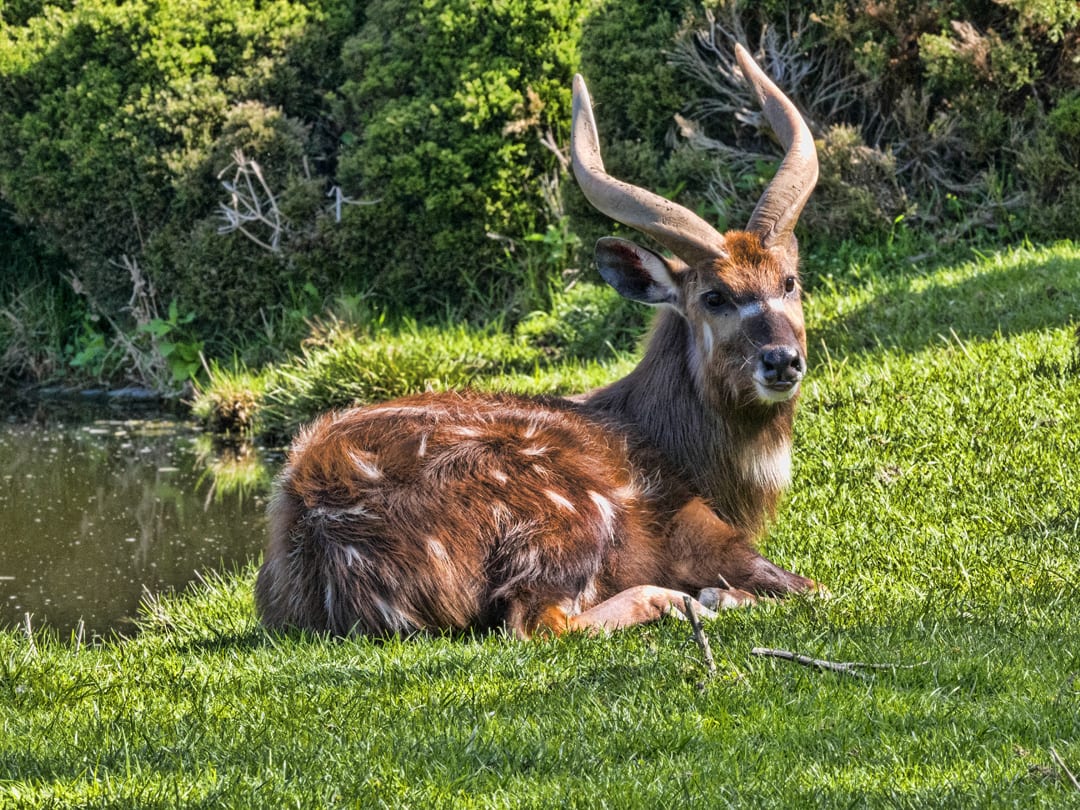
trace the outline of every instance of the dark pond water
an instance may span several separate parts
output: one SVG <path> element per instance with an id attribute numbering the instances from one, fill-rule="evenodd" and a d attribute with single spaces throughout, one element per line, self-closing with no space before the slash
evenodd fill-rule
<path id="1" fill-rule="evenodd" d="M 180 419 L 161 417 L 127 418 L 101 411 L 55 414 L 40 409 L 34 414 L 0 420 L 0 626 L 22 625 L 28 612 L 33 626 L 48 626 L 67 636 L 83 622 L 86 634 L 129 630 L 143 595 L 181 588 L 206 572 L 235 569 L 259 555 L 265 540 L 264 508 L 272 467 L 255 450 L 235 452 L 213 447 L 208 437 Z"/>

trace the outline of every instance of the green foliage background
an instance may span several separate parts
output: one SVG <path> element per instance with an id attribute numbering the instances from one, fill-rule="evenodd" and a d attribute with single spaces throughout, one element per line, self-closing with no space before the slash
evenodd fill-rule
<path id="1" fill-rule="evenodd" d="M 221 357 L 239 349 L 253 363 L 298 345 L 304 320 L 337 295 L 363 295 L 374 312 L 515 323 L 533 311 L 550 311 L 561 273 L 588 265 L 588 244 L 614 226 L 590 210 L 547 141 L 564 149 L 568 140 L 570 77 L 580 69 L 589 79 L 611 172 L 674 197 L 725 227 L 740 225 L 779 157 L 775 145 L 739 116 L 703 115 L 714 89 L 684 66 L 714 19 L 723 51 L 732 32 L 766 48 L 766 67 L 777 74 L 799 62 L 843 76 L 847 104 L 831 113 L 822 102 L 820 75 L 788 88 L 812 121 L 822 157 L 822 182 L 802 221 L 816 242 L 889 238 L 899 220 L 952 240 L 1069 237 L 1080 214 L 1080 7 L 1068 0 L 893 0 L 872 4 L 818 0 L 810 4 L 618 0 L 321 0 L 305 3 L 288 0 L 163 0 L 56 2 L 0 1 L 0 232 L 7 243 L 0 251 L 1 377 L 33 381 L 55 377 L 93 341 L 109 345 L 111 328 L 98 315 L 122 311 L 132 297 L 131 280 L 117 265 L 126 257 L 138 263 L 160 304 L 194 316 L 177 337 Z M 276 253 L 237 233 L 222 233 L 221 205 L 237 151 L 258 162 L 282 217 Z M 748 168 L 690 144 L 674 123 L 676 114 L 691 116 L 711 142 L 761 156 Z M 76 276 L 86 293 L 73 299 L 66 277 Z M 768 42 L 790 43 L 786 65 Z M 345 196 L 339 222 L 332 197 Z M 99 375 L 124 376 L 104 364 Z"/>

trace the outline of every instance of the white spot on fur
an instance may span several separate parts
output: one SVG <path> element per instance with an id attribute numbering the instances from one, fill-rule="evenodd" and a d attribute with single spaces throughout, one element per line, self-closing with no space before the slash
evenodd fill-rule
<path id="1" fill-rule="evenodd" d="M 501 531 L 506 532 L 512 518 L 512 515 L 508 507 L 502 502 L 496 501 L 492 506 L 492 513 L 495 524 Z"/>
<path id="2" fill-rule="evenodd" d="M 413 629 L 413 623 L 400 608 L 385 601 L 378 594 L 373 594 L 371 598 L 373 604 L 379 612 L 387 629 L 399 632 L 406 632 Z"/>
<path id="3" fill-rule="evenodd" d="M 424 433 L 426 434 L 422 434 L 417 454 L 419 458 L 423 458 L 426 456 L 427 452 L 428 434 Z"/>
<path id="4" fill-rule="evenodd" d="M 521 450 L 521 454 L 528 456 L 540 456 L 546 454 L 549 450 L 549 448 L 545 446 L 533 446 Z"/>
<path id="5" fill-rule="evenodd" d="M 597 602 L 597 587 L 595 578 L 590 578 L 584 589 L 577 595 L 573 602 L 572 609 L 568 611 L 568 615 L 578 615 L 585 609 L 587 609 Z"/>
<path id="6" fill-rule="evenodd" d="M 380 480 L 383 476 L 382 472 L 374 461 L 374 455 L 370 453 L 348 451 L 348 456 L 360 474 L 369 480 Z"/>
<path id="7" fill-rule="evenodd" d="M 614 506 L 610 500 L 599 493 L 589 490 L 588 495 L 596 507 L 600 517 L 603 531 L 608 538 L 612 537 L 614 532 L 615 512 Z"/>
<path id="8" fill-rule="evenodd" d="M 565 510 L 574 513 L 577 511 L 571 501 L 562 495 L 550 489 L 545 489 L 544 493 L 551 501 Z"/>
<path id="9" fill-rule="evenodd" d="M 441 542 L 433 538 L 427 538 L 427 548 L 430 555 L 434 558 L 441 561 L 448 561 L 450 558 L 448 552 Z"/>
<path id="10" fill-rule="evenodd" d="M 791 445 L 784 443 L 766 452 L 756 453 L 747 453 L 740 460 L 740 471 L 745 478 L 758 485 L 770 489 L 782 490 L 791 484 Z"/>
<path id="11" fill-rule="evenodd" d="M 505 484 L 509 481 L 507 474 L 500 469 L 496 468 L 492 470 L 491 475 L 494 480 L 500 484 Z"/>
<path id="12" fill-rule="evenodd" d="M 453 435 L 463 438 L 476 438 L 481 436 L 482 434 L 480 430 L 466 426 L 454 426 L 447 428 L 447 432 Z"/>
<path id="13" fill-rule="evenodd" d="M 339 509 L 323 507 L 314 507 L 309 510 L 309 514 L 313 516 L 330 520 L 341 520 L 347 517 L 358 517 L 370 520 L 377 520 L 381 519 L 379 515 L 371 511 L 363 505 L 356 504 L 351 506 Z"/>
<path id="14" fill-rule="evenodd" d="M 351 568 L 356 565 L 363 563 L 363 559 L 356 547 L 350 544 L 345 544 L 340 547 L 346 559 L 345 563 L 347 567 Z"/>

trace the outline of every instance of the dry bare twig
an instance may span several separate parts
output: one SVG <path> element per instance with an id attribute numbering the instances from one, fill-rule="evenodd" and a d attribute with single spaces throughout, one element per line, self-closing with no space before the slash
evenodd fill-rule
<path id="1" fill-rule="evenodd" d="M 858 671 L 860 669 L 908 669 L 928 665 L 926 661 L 913 664 L 880 664 L 861 662 L 836 662 L 823 659 L 819 659 L 779 649 L 756 647 L 751 650 L 752 655 L 763 657 L 771 657 L 790 661 L 804 666 L 851 675 L 858 678 L 866 678 L 865 674 Z"/>
<path id="2" fill-rule="evenodd" d="M 693 599 L 689 596 L 684 596 L 685 613 L 690 622 L 695 639 L 701 648 L 709 674 L 716 674 L 717 668 L 708 639 L 703 630 L 699 619 L 693 606 Z"/>
<path id="3" fill-rule="evenodd" d="M 229 204 L 219 202 L 219 213 L 225 222 L 217 231 L 222 234 L 238 231 L 259 246 L 272 253 L 280 253 L 280 241 L 284 225 L 277 201 L 267 182 L 257 161 L 247 158 L 241 149 L 233 152 L 233 162 L 217 176 L 230 196 Z M 265 240 L 246 227 L 257 223 L 270 231 Z M 222 178 L 230 169 L 234 169 L 232 180 Z"/>
<path id="4" fill-rule="evenodd" d="M 26 612 L 23 620 L 22 631 L 27 642 L 30 655 L 37 656 L 37 649 L 32 627 L 32 613 Z"/>
<path id="5" fill-rule="evenodd" d="M 1056 765 L 1063 771 L 1073 786 L 1078 791 L 1080 791 L 1080 782 L 1074 774 L 1069 769 L 1055 749 L 1051 747 L 1049 752 Z"/>

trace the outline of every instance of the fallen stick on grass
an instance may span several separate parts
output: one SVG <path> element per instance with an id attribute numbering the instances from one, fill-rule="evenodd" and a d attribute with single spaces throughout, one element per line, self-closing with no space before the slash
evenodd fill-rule
<path id="1" fill-rule="evenodd" d="M 685 613 L 690 622 L 693 632 L 695 638 L 702 650 L 708 671 L 710 675 L 715 674 L 717 669 L 708 639 L 704 633 L 699 619 L 693 606 L 693 599 L 689 596 L 684 596 Z"/>
<path id="2" fill-rule="evenodd" d="M 1073 786 L 1078 791 L 1080 791 L 1080 782 L 1074 774 L 1069 769 L 1055 749 L 1051 747 L 1049 751 L 1054 761 L 1064 772 Z"/>
<path id="3" fill-rule="evenodd" d="M 879 664 L 860 662 L 836 662 L 823 659 L 818 659 L 784 650 L 756 647 L 751 650 L 752 655 L 777 658 L 790 661 L 805 666 L 847 674 L 864 679 L 865 675 L 857 669 L 908 669 L 920 666 L 924 666 L 929 662 L 921 662 L 914 664 Z"/>

